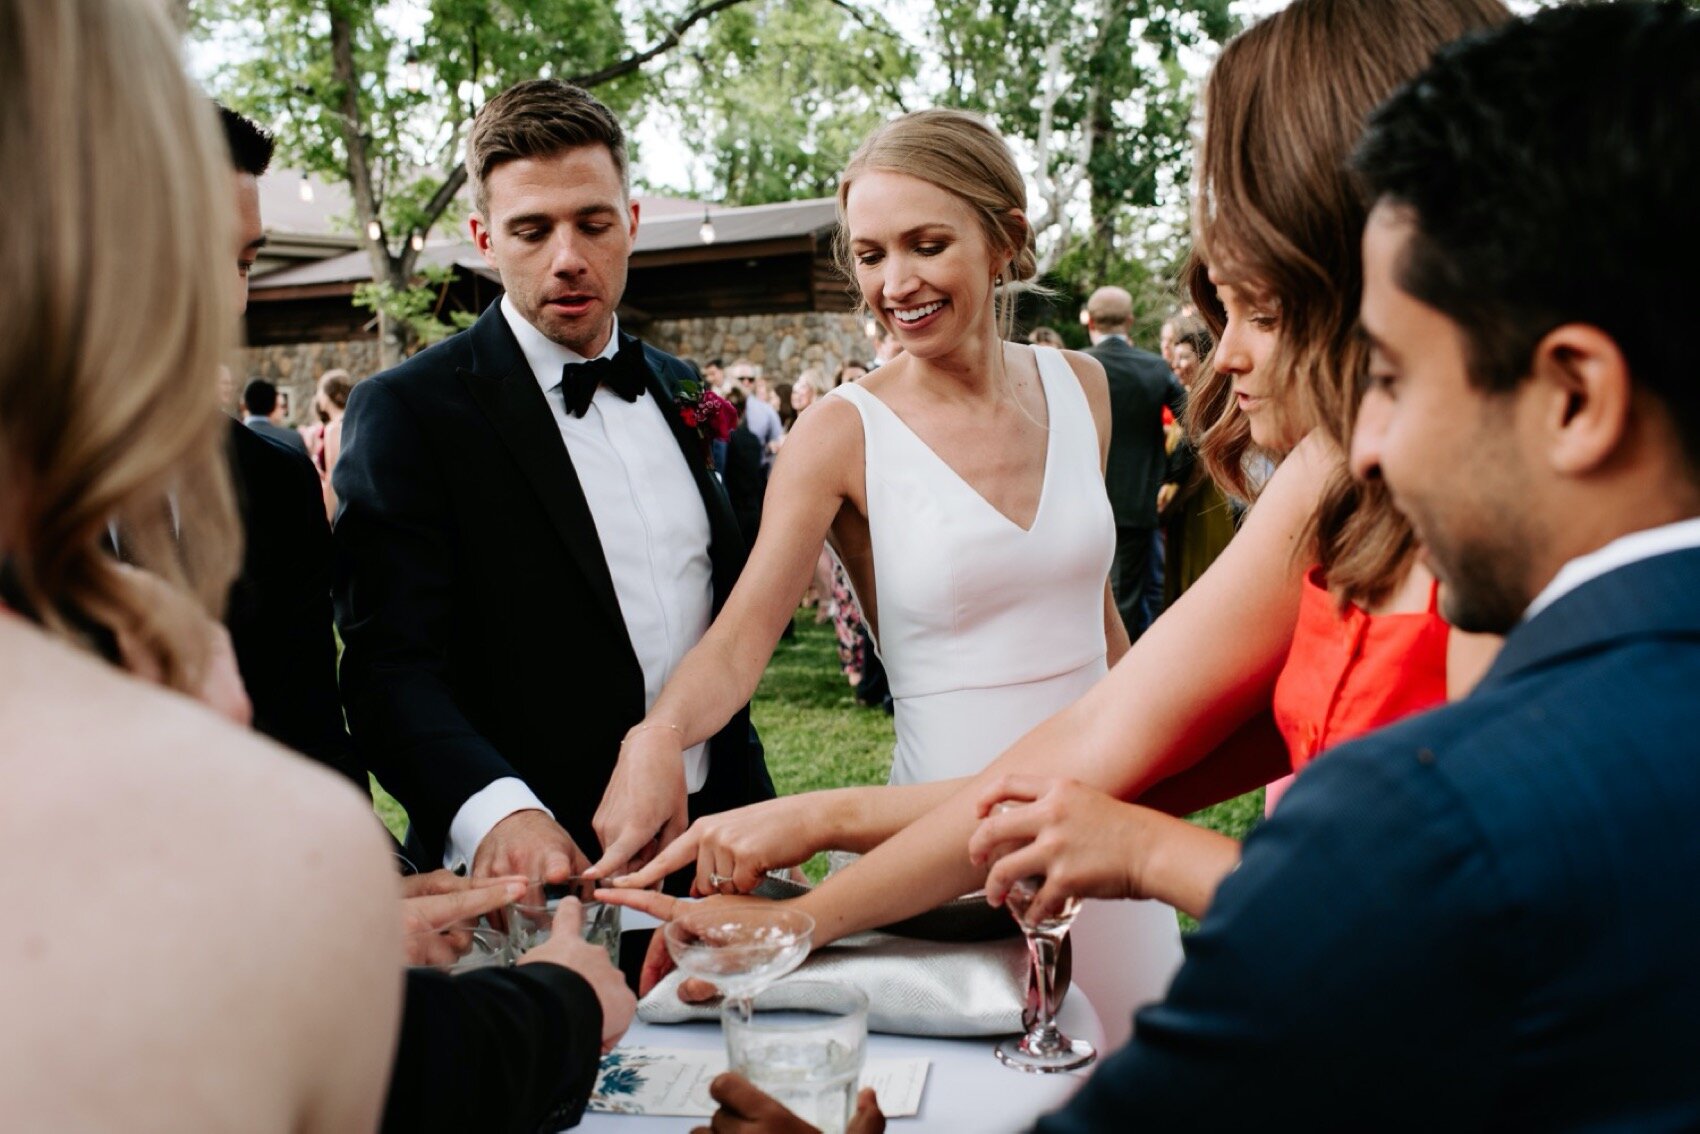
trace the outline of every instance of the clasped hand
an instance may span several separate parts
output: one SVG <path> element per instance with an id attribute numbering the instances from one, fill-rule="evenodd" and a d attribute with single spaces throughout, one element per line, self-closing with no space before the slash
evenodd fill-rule
<path id="1" fill-rule="evenodd" d="M 986 880 L 986 898 L 994 906 L 1002 905 L 1011 889 L 1024 878 L 1041 877 L 1045 880 L 1028 908 L 1027 918 L 1035 923 L 1061 910 L 1069 898 L 1144 898 L 1138 872 L 1143 853 L 1143 809 L 1071 780 L 1012 775 L 1001 778 L 977 799 L 977 812 L 982 819 L 968 845 L 970 860 L 977 865 L 992 864 Z M 1012 802 L 1024 805 L 994 813 L 999 803 Z"/>

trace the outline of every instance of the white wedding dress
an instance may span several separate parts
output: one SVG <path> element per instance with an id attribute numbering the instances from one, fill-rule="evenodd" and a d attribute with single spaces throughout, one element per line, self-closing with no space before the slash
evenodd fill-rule
<path id="1" fill-rule="evenodd" d="M 864 432 L 866 494 L 877 607 L 876 649 L 885 666 L 892 694 L 897 740 L 890 782 L 902 784 L 974 775 L 1028 731 L 1074 701 L 1105 674 L 1105 584 L 1114 551 L 1114 523 L 1103 480 L 1095 425 L 1080 383 L 1060 352 L 1034 347 L 1050 420 L 1040 502 L 1030 528 L 1023 529 L 987 502 L 875 395 L 853 383 L 831 391 L 858 408 Z M 1181 958 L 1175 913 L 1156 902 L 1091 902 L 1074 927 L 1076 981 L 1088 989 L 1113 1044 L 1125 1038 L 1130 1008 L 1160 997 Z"/>

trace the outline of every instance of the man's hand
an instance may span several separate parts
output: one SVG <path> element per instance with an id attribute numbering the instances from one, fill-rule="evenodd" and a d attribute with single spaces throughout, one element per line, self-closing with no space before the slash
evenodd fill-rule
<path id="1" fill-rule="evenodd" d="M 470 928 L 473 920 L 515 900 L 525 892 L 526 884 L 524 878 L 501 878 L 482 885 L 446 870 L 440 870 L 428 874 L 411 876 L 403 880 L 402 917 L 406 963 L 410 965 L 441 965 L 451 963 L 465 953 L 471 944 Z"/>
<path id="2" fill-rule="evenodd" d="M 605 852 L 600 860 L 585 873 L 598 878 L 635 869 L 679 837 L 688 826 L 688 796 L 685 783 L 680 733 L 672 727 L 652 725 L 633 728 L 622 744 L 616 767 L 592 823 Z"/>
<path id="3" fill-rule="evenodd" d="M 783 1105 L 754 1086 L 746 1078 L 734 1073 L 724 1073 L 712 1081 L 710 1088 L 711 1097 L 720 1105 L 709 1126 L 696 1128 L 692 1134 L 758 1134 L 819 1134 L 818 1129 L 799 1118 Z M 873 1088 L 864 1088 L 858 1095 L 856 1109 L 846 1129 L 846 1134 L 883 1134 L 886 1120 L 879 1109 Z"/>
<path id="4" fill-rule="evenodd" d="M 569 835 L 546 813 L 538 810 L 522 810 L 506 817 L 487 834 L 479 845 L 473 861 L 472 877 L 479 880 L 503 876 L 513 876 L 558 883 L 573 875 L 583 873 L 589 861 Z"/>
<path id="5" fill-rule="evenodd" d="M 601 1006 L 603 1022 L 601 1050 L 605 1053 L 613 1048 L 628 1029 L 635 1014 L 636 999 L 626 984 L 623 974 L 613 965 L 604 948 L 582 940 L 583 914 L 581 905 L 576 899 L 569 898 L 561 900 L 548 940 L 528 951 L 518 962 L 522 965 L 543 962 L 556 964 L 571 969 L 587 981 L 596 995 Z"/>

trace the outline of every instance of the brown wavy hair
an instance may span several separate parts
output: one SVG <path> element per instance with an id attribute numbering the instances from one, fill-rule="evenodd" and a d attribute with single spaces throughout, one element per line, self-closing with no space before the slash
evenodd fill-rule
<path id="1" fill-rule="evenodd" d="M 0 180 L 11 211 L 8 235 L 0 247 L 0 276 L 17 282 L 0 311 L 0 544 L 17 598 L 50 630 L 86 642 L 89 625 L 124 636 L 147 655 L 170 686 L 186 690 L 198 686 L 206 661 L 205 616 L 220 613 L 238 564 L 239 536 L 223 446 L 228 424 L 216 405 L 216 375 L 236 329 L 232 166 L 210 102 L 182 74 L 175 37 L 157 6 L 125 0 L 0 0 Z M 199 602 L 153 602 L 103 547 L 110 525 L 117 525 L 128 559 Z"/>
<path id="2" fill-rule="evenodd" d="M 1220 339 L 1226 317 L 1205 272 L 1208 264 L 1224 279 L 1280 299 L 1279 342 L 1271 365 L 1275 402 L 1294 436 L 1317 427 L 1346 453 L 1368 354 L 1356 333 L 1361 274 L 1360 243 L 1369 203 L 1346 163 L 1371 110 L 1426 66 L 1439 46 L 1511 19 L 1501 0 L 1297 0 L 1228 43 L 1211 72 L 1202 97 L 1204 129 L 1196 163 L 1193 258 L 1185 272 L 1185 283 L 1213 335 Z M 1369 605 L 1385 599 L 1409 568 L 1416 545 L 1412 532 L 1381 486 L 1353 482 L 1342 460 L 1313 518 L 1311 546 L 1337 598 Z M 1244 463 L 1252 444 L 1248 424 L 1232 397 L 1231 378 L 1206 365 L 1194 390 L 1188 424 L 1207 470 L 1229 493 L 1252 499 Z"/>
<path id="3" fill-rule="evenodd" d="M 1025 218 L 1026 190 L 1022 174 L 1002 137 L 977 116 L 958 110 L 931 109 L 905 114 L 878 128 L 858 147 L 842 173 L 837 194 L 839 226 L 835 247 L 836 261 L 854 292 L 857 283 L 845 214 L 848 193 L 856 177 L 867 170 L 884 170 L 913 176 L 942 188 L 965 201 L 974 211 L 989 244 L 1012 258 L 993 297 L 996 321 L 1003 339 L 1013 339 L 1016 301 L 1021 292 L 1046 292 L 1033 282 L 1038 274 L 1034 235 Z"/>

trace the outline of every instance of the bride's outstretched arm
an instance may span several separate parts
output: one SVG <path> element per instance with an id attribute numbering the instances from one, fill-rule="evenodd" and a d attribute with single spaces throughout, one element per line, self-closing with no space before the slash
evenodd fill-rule
<path id="1" fill-rule="evenodd" d="M 589 873 L 599 877 L 624 869 L 633 856 L 658 839 L 663 847 L 684 831 L 687 810 L 681 751 L 714 736 L 749 699 L 812 574 L 823 543 L 843 502 L 859 485 L 864 456 L 861 426 L 856 407 L 836 398 L 824 400 L 799 419 L 782 453 L 776 458 L 764 502 L 764 518 L 756 543 L 736 586 L 702 640 L 685 656 L 644 720 L 629 732 L 593 824 L 605 852 Z"/>
<path id="2" fill-rule="evenodd" d="M 1273 683 L 1290 645 L 1307 558 L 1303 551 L 1306 528 L 1335 454 L 1311 437 L 1282 464 L 1236 538 L 1200 580 L 1140 638 L 1111 674 L 1079 701 L 1036 728 L 943 804 L 798 901 L 817 921 L 817 943 L 917 913 L 982 884 L 985 870 L 971 865 L 966 848 L 976 825 L 976 799 L 1000 777 L 1013 773 L 1071 778 L 1123 799 L 1133 799 L 1165 777 L 1192 766 L 1269 705 Z"/>

